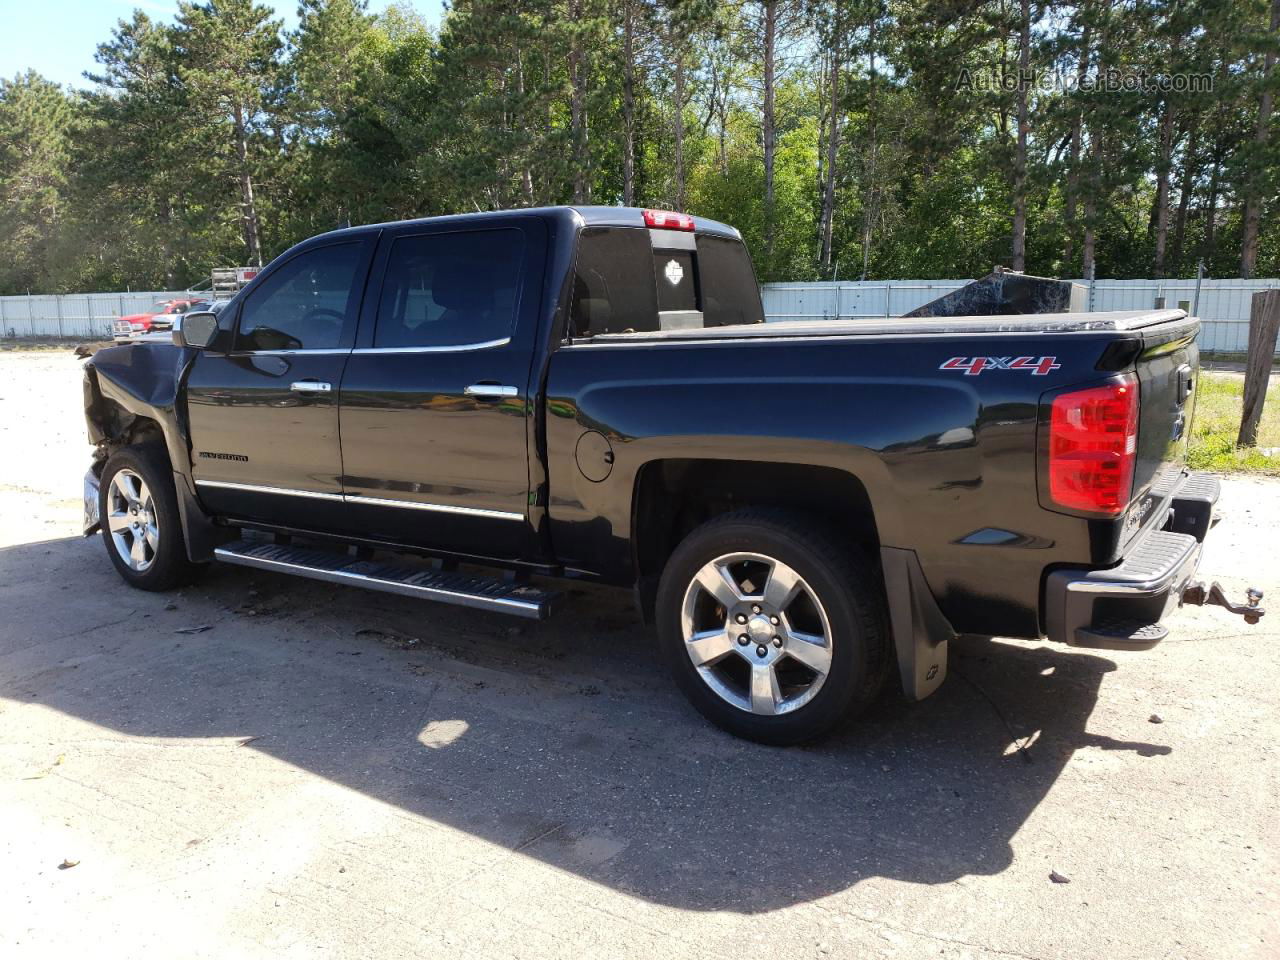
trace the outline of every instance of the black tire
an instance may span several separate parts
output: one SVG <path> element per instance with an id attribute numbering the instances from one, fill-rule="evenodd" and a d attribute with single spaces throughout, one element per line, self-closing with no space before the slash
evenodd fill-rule
<path id="1" fill-rule="evenodd" d="M 772 745 L 796 745 L 823 736 L 868 706 L 879 695 L 891 662 L 886 606 L 878 568 L 858 553 L 831 539 L 813 519 L 787 511 L 753 508 L 720 515 L 695 529 L 678 545 L 665 566 L 657 594 L 656 613 L 661 651 L 677 684 L 699 712 L 716 725 L 737 736 Z M 765 716 L 727 701 L 711 687 L 690 658 L 681 624 L 685 598 L 697 573 L 714 560 L 737 553 L 760 554 L 788 566 L 804 580 L 819 610 L 824 610 L 829 628 L 829 670 L 808 701 L 785 713 Z M 751 641 L 738 654 L 748 665 L 758 649 Z M 719 669 L 737 669 L 733 653 L 722 656 Z M 713 602 L 712 619 L 720 617 L 723 606 Z M 734 626 L 727 612 L 723 615 L 734 632 L 749 628 Z M 774 657 L 772 650 L 759 656 Z"/>
<path id="2" fill-rule="evenodd" d="M 187 555 L 170 465 L 163 450 L 153 445 L 138 445 L 118 449 L 108 460 L 100 476 L 99 514 L 105 548 L 118 573 L 130 586 L 149 591 L 163 591 L 191 582 L 203 567 L 192 563 Z M 141 570 L 132 568 L 119 549 L 109 527 L 113 484 L 118 474 L 125 469 L 140 477 L 150 495 L 151 513 L 158 531 L 158 544 L 155 549 L 146 548 L 146 568 Z M 133 533 L 126 533 L 125 539 L 132 543 Z"/>

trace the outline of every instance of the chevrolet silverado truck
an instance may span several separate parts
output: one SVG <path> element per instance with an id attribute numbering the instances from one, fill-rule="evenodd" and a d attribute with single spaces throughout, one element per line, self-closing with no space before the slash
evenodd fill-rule
<path id="1" fill-rule="evenodd" d="M 170 589 L 213 560 L 532 618 L 546 618 L 557 599 L 556 578 L 630 588 L 675 681 L 706 718 L 743 737 L 782 745 L 818 737 L 871 702 L 892 675 L 910 699 L 927 697 L 946 677 L 948 641 L 958 634 L 1034 638 L 1103 649 L 1146 650 L 1168 633 L 1161 619 L 1181 602 L 1218 602 L 1256 622 L 1260 595 L 1236 605 L 1194 579 L 1219 494 L 1218 481 L 1183 466 L 1197 374 L 1199 322 L 1179 310 L 765 323 L 751 261 L 736 229 L 686 214 L 625 208 L 561 207 L 452 216 L 339 230 L 306 240 L 275 259 L 219 313 L 186 313 L 167 342 L 139 342 L 101 350 L 85 364 L 84 399 L 94 460 L 85 480 L 86 536 L 100 529 L 111 563 L 132 587 Z"/>

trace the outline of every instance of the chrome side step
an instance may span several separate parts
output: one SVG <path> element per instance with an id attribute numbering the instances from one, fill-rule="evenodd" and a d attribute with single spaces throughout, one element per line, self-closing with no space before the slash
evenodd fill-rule
<path id="1" fill-rule="evenodd" d="M 530 585 L 510 582 L 496 578 L 375 562 L 315 549 L 241 540 L 218 547 L 214 551 L 215 558 L 222 562 L 451 604 L 540 620 L 548 618 L 559 595 Z"/>

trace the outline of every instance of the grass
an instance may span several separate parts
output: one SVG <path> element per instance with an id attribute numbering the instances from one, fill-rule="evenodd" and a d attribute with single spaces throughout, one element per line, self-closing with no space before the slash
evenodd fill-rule
<path id="1" fill-rule="evenodd" d="M 1188 460 L 1192 469 L 1221 473 L 1241 472 L 1280 476 L 1280 384 L 1273 381 L 1268 391 L 1259 430 L 1257 447 L 1237 450 L 1235 444 L 1242 415 L 1244 381 L 1242 376 L 1218 374 L 1202 371 L 1200 376 Z"/>

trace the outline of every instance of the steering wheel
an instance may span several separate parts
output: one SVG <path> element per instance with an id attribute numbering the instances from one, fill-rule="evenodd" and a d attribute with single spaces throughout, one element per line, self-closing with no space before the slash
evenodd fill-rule
<path id="1" fill-rule="evenodd" d="M 341 326 L 345 321 L 345 315 L 339 311 L 327 308 L 315 308 L 307 313 L 302 319 L 303 324 L 317 317 L 325 316 L 332 319 L 336 325 Z"/>

